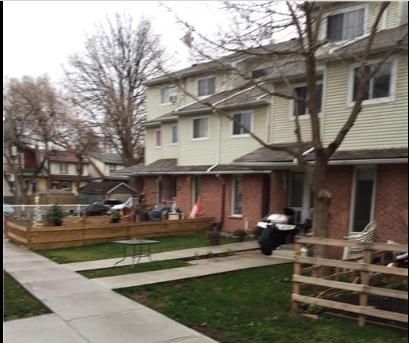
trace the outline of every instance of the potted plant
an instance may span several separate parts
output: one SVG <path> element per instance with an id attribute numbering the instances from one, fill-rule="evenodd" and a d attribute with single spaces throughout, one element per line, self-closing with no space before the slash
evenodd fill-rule
<path id="1" fill-rule="evenodd" d="M 220 241 L 221 234 L 220 233 L 217 229 L 212 229 L 211 231 L 207 232 L 206 236 L 210 243 L 210 245 L 219 245 Z"/>
<path id="2" fill-rule="evenodd" d="M 47 210 L 46 218 L 47 218 L 48 225 L 53 226 L 61 226 L 63 222 L 62 219 L 64 216 L 63 208 L 56 204 L 52 204 Z"/>
<path id="3" fill-rule="evenodd" d="M 119 223 L 121 218 L 120 216 L 120 212 L 116 210 L 114 210 L 113 212 L 112 210 L 111 218 L 111 222 L 114 223 Z"/>
<path id="4" fill-rule="evenodd" d="M 246 232 L 242 229 L 238 229 L 233 232 L 232 238 L 234 238 L 238 241 L 236 242 L 243 242 L 245 237 L 247 236 Z"/>

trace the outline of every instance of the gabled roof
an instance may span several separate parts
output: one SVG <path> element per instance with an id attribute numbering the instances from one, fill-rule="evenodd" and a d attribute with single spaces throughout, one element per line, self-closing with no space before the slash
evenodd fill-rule
<path id="1" fill-rule="evenodd" d="M 79 160 L 75 154 L 71 152 L 67 151 L 52 150 L 50 151 L 49 160 L 52 162 L 58 162 L 75 163 L 79 163 Z M 84 157 L 82 161 L 82 162 L 86 164 L 90 162 L 89 161 L 87 157 Z M 46 151 L 42 150 L 41 152 L 43 153 Z"/>
<path id="2" fill-rule="evenodd" d="M 101 162 L 109 164 L 124 164 L 123 158 L 119 155 L 114 153 L 89 153 L 89 157 L 90 156 L 101 161 Z"/>
<path id="3" fill-rule="evenodd" d="M 106 194 L 111 192 L 117 188 L 123 186 L 124 186 L 130 189 L 131 191 L 135 192 L 137 191 L 125 183 L 121 182 L 89 182 L 89 183 L 79 189 L 79 192 L 83 193 L 96 194 Z"/>

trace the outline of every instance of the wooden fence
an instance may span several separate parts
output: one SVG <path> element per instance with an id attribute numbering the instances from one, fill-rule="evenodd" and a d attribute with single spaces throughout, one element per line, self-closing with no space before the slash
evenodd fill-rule
<path id="1" fill-rule="evenodd" d="M 381 273 L 385 275 L 405 277 L 407 281 L 408 273 L 408 269 L 389 267 L 382 265 L 372 264 L 373 256 L 386 252 L 401 253 L 405 253 L 409 250 L 407 245 L 380 243 L 371 243 L 311 237 L 301 237 L 297 236 L 295 239 L 295 257 L 293 281 L 292 308 L 294 313 L 298 313 L 300 304 L 309 304 L 354 313 L 358 315 L 358 324 L 363 327 L 368 316 L 386 319 L 394 321 L 408 323 L 408 314 L 398 313 L 376 309 L 368 306 L 368 296 L 380 296 L 408 300 L 408 292 L 372 286 L 370 284 L 372 273 Z M 363 249 L 363 258 L 359 261 L 339 260 L 315 257 L 301 256 L 301 249 L 303 245 L 321 245 L 337 247 L 358 247 Z M 323 287 L 329 289 L 333 289 L 356 292 L 359 294 L 359 305 L 355 305 L 319 298 L 317 294 L 310 296 L 300 295 L 301 287 L 305 285 L 311 285 Z M 334 267 L 337 272 L 334 275 L 334 280 L 303 275 L 300 275 L 307 270 L 311 271 L 313 269 L 321 266 Z M 338 271 L 353 271 L 359 275 L 360 283 L 338 281 Z M 313 267 L 301 269 L 306 265 L 309 265 Z"/>
<path id="2" fill-rule="evenodd" d="M 137 238 L 146 238 L 170 236 L 192 235 L 201 230 L 207 230 L 211 228 L 214 218 L 201 218 L 177 220 L 147 221 L 132 222 L 126 220 L 119 223 L 109 223 L 108 216 L 102 217 L 88 217 L 84 219 L 76 217 L 69 218 L 69 217 L 64 218 L 64 225 L 60 226 L 49 226 L 31 227 L 31 221 L 22 222 L 5 217 L 5 222 L 6 234 L 10 241 L 24 246 L 31 250 L 42 250 L 96 244 L 118 240 Z"/>

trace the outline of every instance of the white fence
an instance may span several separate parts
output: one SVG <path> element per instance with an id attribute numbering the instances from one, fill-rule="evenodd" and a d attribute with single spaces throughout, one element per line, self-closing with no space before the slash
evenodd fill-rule
<path id="1" fill-rule="evenodd" d="M 41 215 L 46 215 L 48 208 L 53 205 L 10 205 L 14 211 L 11 215 L 20 217 L 23 216 L 27 218 L 32 218 L 37 208 Z M 68 216 L 70 215 L 75 216 L 79 216 L 82 210 L 89 206 L 89 204 L 74 204 L 72 205 L 60 205 L 63 209 L 65 215 Z"/>

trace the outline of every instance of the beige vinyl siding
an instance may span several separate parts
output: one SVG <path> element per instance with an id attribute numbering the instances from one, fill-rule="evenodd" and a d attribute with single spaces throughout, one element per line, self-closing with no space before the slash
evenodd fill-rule
<path id="1" fill-rule="evenodd" d="M 395 100 L 391 102 L 363 105 L 362 111 L 359 115 L 355 124 L 343 142 L 342 147 L 344 149 L 387 148 L 407 146 L 408 134 L 408 112 L 407 108 L 408 98 L 408 93 L 407 56 L 401 56 L 397 59 L 397 74 Z M 348 94 L 347 90 L 349 86 L 350 64 L 346 63 L 334 63 L 327 66 L 326 107 L 324 140 L 326 144 L 332 141 L 346 120 L 352 109 L 348 104 Z"/>
<path id="2" fill-rule="evenodd" d="M 273 103 L 273 114 L 271 118 L 271 143 L 275 144 L 282 143 L 292 142 L 296 141 L 296 137 L 294 133 L 295 126 L 295 122 L 291 114 L 291 101 L 281 97 L 274 97 L 272 101 Z M 299 120 L 303 140 L 308 142 L 311 138 L 311 127 L 309 118 L 303 118 Z M 282 84 L 276 86 L 276 91 L 280 93 L 289 93 L 287 88 Z M 323 100 L 322 108 L 324 111 L 324 98 Z"/>
<path id="3" fill-rule="evenodd" d="M 196 165 L 214 165 L 217 154 L 217 138 L 218 122 L 216 116 L 209 114 L 202 114 L 204 115 L 190 116 L 192 115 L 181 116 L 179 119 L 179 149 L 180 153 L 179 158 L 179 165 L 183 166 Z M 200 118 L 203 117 L 209 117 L 209 138 L 202 140 L 192 140 L 192 120 L 195 118 Z"/>
<path id="4" fill-rule="evenodd" d="M 152 163 L 159 159 L 179 158 L 179 144 L 171 144 L 171 126 L 177 122 L 165 123 L 161 127 L 147 128 L 146 131 L 145 156 L 145 165 Z M 162 147 L 155 147 L 155 135 L 154 137 L 155 130 L 160 128 L 162 132 Z M 180 127 L 179 129 L 179 142 L 180 140 Z"/>
<path id="5" fill-rule="evenodd" d="M 148 87 L 147 92 L 147 121 L 151 121 L 158 117 L 171 112 L 176 109 L 180 106 L 181 98 L 181 92 L 179 89 L 176 91 L 177 95 L 177 101 L 173 104 L 161 104 L 161 89 L 166 87 L 166 85 L 154 85 Z"/>
<path id="6" fill-rule="evenodd" d="M 221 147 L 220 164 L 226 164 L 230 163 L 235 159 L 260 147 L 261 145 L 255 139 L 248 135 L 232 136 L 232 123 L 228 118 L 224 117 L 222 119 L 221 142 Z M 264 107 L 259 107 L 252 110 L 240 110 L 232 112 L 229 114 L 251 112 L 252 114 L 253 132 L 257 134 L 258 137 L 267 142 L 266 115 L 267 117 L 268 106 L 262 106 Z"/>
<path id="7" fill-rule="evenodd" d="M 383 27 L 383 20 L 382 18 L 379 24 L 378 29 L 389 29 L 400 25 L 399 20 L 399 1 L 391 1 L 384 14 L 386 17 L 386 25 L 387 26 Z M 367 33 L 369 33 L 371 28 L 373 25 L 379 11 L 380 6 L 380 2 L 369 2 L 368 8 L 367 27 Z"/>
<path id="8" fill-rule="evenodd" d="M 399 23 L 400 25 L 407 24 L 408 22 L 408 2 L 406 1 L 403 1 L 399 2 L 400 7 L 399 12 Z"/>

